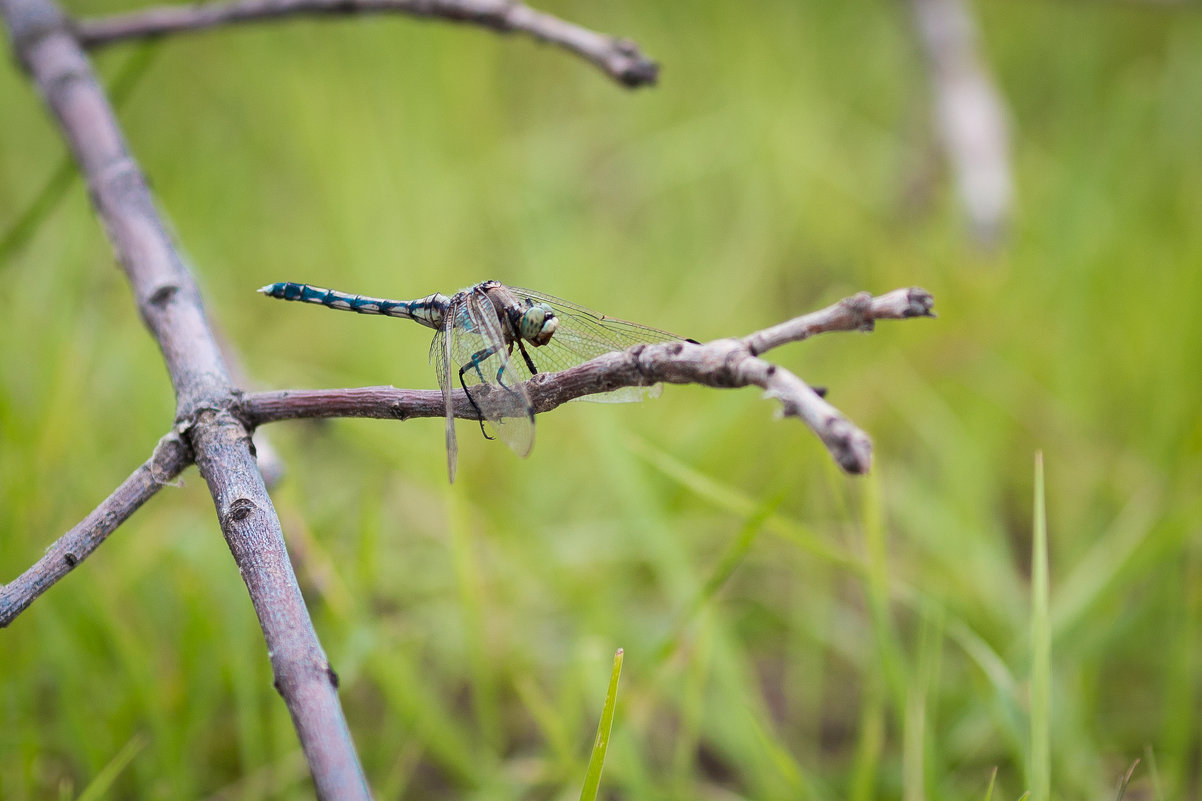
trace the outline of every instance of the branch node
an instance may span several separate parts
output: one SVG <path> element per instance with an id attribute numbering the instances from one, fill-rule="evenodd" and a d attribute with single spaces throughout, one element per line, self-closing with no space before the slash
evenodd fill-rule
<path id="1" fill-rule="evenodd" d="M 853 315 L 855 321 L 853 325 L 856 331 L 869 332 L 874 330 L 875 322 L 872 312 L 873 297 L 870 293 L 861 291 L 838 302 Z"/>
<path id="2" fill-rule="evenodd" d="M 180 287 L 175 283 L 170 283 L 159 286 L 155 289 L 148 298 L 148 304 L 160 309 L 164 307 L 168 304 L 178 291 Z"/>
<path id="3" fill-rule="evenodd" d="M 229 509 L 223 517 L 225 522 L 238 522 L 243 520 L 250 516 L 257 508 L 255 503 L 248 498 L 243 497 L 234 500 L 231 504 Z"/>
<path id="4" fill-rule="evenodd" d="M 175 478 L 181 472 L 177 464 L 181 454 L 189 454 L 189 447 L 182 437 L 187 428 L 182 424 L 177 426 L 157 443 L 146 466 L 150 479 L 158 486 L 172 486 L 178 488 L 183 486 L 183 482 Z M 191 462 L 191 456 L 187 455 L 186 460 Z"/>

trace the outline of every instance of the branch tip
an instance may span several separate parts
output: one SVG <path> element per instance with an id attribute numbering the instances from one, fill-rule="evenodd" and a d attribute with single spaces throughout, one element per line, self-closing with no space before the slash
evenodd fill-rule
<path id="1" fill-rule="evenodd" d="M 657 84 L 660 66 L 657 62 L 644 56 L 634 42 L 628 39 L 613 39 L 613 47 L 619 58 L 619 64 L 613 71 L 621 83 L 629 88 L 638 88 L 642 86 L 652 86 Z"/>

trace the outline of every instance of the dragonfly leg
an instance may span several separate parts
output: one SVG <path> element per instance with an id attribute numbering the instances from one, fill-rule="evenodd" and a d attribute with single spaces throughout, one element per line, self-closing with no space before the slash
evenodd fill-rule
<path id="1" fill-rule="evenodd" d="M 517 344 L 523 358 L 532 376 L 538 374 L 538 372 L 521 339 L 517 339 Z"/>
<path id="2" fill-rule="evenodd" d="M 481 367 L 482 363 L 495 354 L 498 349 L 495 345 L 481 350 L 473 354 L 469 361 L 460 368 L 459 373 L 460 383 L 472 406 L 476 412 L 483 436 L 487 439 L 492 440 L 484 426 L 485 416 L 466 386 L 465 374 L 474 370 L 481 383 L 486 383 Z M 533 410 L 529 408 L 522 397 L 504 379 L 506 363 L 502 363 L 497 370 L 495 378 L 496 384 L 526 407 L 527 416 L 533 421 Z M 519 345 L 524 359 L 532 375 L 537 373 L 532 361 L 519 340 Z"/>
<path id="3" fill-rule="evenodd" d="M 470 370 L 474 370 L 482 383 L 486 382 L 479 365 L 496 352 L 496 347 L 489 347 L 476 352 L 468 363 L 462 366 L 459 371 L 459 377 L 461 385 L 472 407 L 476 411 L 483 436 L 489 440 L 495 439 L 489 436 L 484 426 L 484 414 L 468 390 L 463 376 Z"/>
<path id="4" fill-rule="evenodd" d="M 497 384 L 507 391 L 511 395 L 521 403 L 526 406 L 526 415 L 532 422 L 534 418 L 533 411 L 525 402 L 522 397 L 504 381 L 503 374 L 505 370 L 504 365 L 498 369 L 496 378 Z"/>

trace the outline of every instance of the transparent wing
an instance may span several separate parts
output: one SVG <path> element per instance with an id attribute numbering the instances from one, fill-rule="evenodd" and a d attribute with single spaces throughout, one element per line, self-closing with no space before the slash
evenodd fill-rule
<path id="1" fill-rule="evenodd" d="M 606 353 L 625 350 L 638 344 L 650 344 L 686 340 L 676 334 L 609 316 L 556 297 L 523 288 L 508 287 L 517 298 L 547 303 L 555 312 L 561 323 L 548 345 L 538 348 L 527 347 L 527 351 L 539 372 L 555 372 L 570 368 Z M 582 397 L 577 400 L 597 402 L 630 402 L 639 401 L 648 396 L 657 397 L 661 389 L 659 384 L 647 387 L 625 387 L 606 393 Z M 513 359 L 515 363 L 521 361 L 518 357 Z M 527 372 L 522 364 L 522 373 Z"/>
<path id="2" fill-rule="evenodd" d="M 497 312 L 484 292 L 470 291 L 452 309 L 447 377 L 451 387 L 464 386 L 469 397 L 498 437 L 520 456 L 526 457 L 532 449 L 534 435 L 533 408 L 523 383 L 525 376 L 514 368 L 509 352 L 511 348 L 498 324 Z"/>
<path id="3" fill-rule="evenodd" d="M 449 482 L 454 483 L 457 466 L 457 443 L 453 410 L 450 394 L 452 386 L 450 375 L 450 367 L 453 363 L 450 350 L 451 338 L 447 333 L 454 316 L 448 312 L 442 328 L 438 329 L 431 346 L 430 359 L 435 368 L 443 398 L 445 413 L 445 433 Z"/>

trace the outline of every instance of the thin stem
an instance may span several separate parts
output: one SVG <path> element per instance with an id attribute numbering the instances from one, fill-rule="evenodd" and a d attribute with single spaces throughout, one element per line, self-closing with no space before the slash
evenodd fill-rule
<path id="1" fill-rule="evenodd" d="M 787 343 L 801 341 L 817 334 L 840 331 L 872 331 L 877 320 L 898 320 L 916 317 L 933 317 L 933 297 L 923 289 L 916 288 L 898 289 L 877 297 L 864 292 L 844 299 L 824 309 L 798 317 L 773 327 L 756 332 L 741 339 L 748 347 L 753 355 L 759 355 Z"/>
<path id="2" fill-rule="evenodd" d="M 130 39 L 200 31 L 225 25 L 276 20 L 299 16 L 342 16 L 393 13 L 483 26 L 499 33 L 519 32 L 562 48 L 591 62 L 616 81 L 630 88 L 655 84 L 659 66 L 644 55 L 633 42 L 593 31 L 511 0 L 235 0 L 184 6 L 164 6 L 100 18 L 79 20 L 74 27 L 82 46 L 94 48 Z"/>

